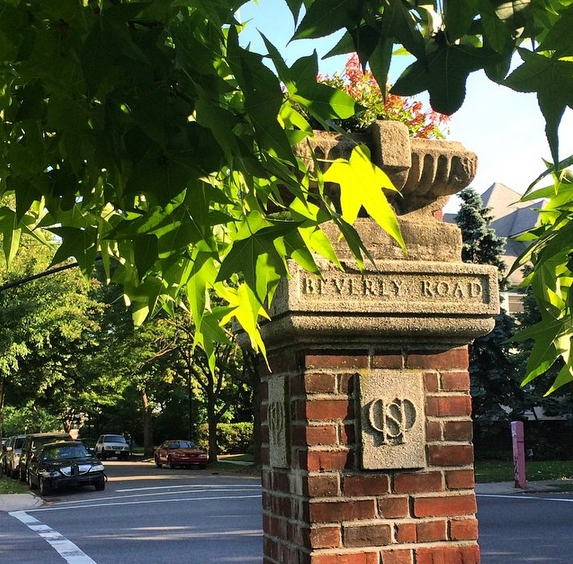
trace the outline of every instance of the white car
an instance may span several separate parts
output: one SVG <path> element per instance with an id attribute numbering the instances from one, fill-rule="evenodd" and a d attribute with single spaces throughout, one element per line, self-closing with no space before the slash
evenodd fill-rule
<path id="1" fill-rule="evenodd" d="M 98 458 L 102 460 L 111 457 L 116 457 L 119 459 L 127 460 L 130 453 L 130 446 L 123 435 L 111 434 L 104 434 L 99 437 L 95 445 L 95 453 Z"/>

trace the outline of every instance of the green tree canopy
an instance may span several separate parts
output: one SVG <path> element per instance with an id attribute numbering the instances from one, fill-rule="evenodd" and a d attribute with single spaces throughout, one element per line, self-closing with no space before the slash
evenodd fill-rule
<path id="1" fill-rule="evenodd" d="M 312 272 L 319 272 L 312 253 L 337 261 L 320 225 L 334 220 L 361 265 L 364 250 L 351 224 L 356 214 L 336 211 L 322 189 L 320 174 L 316 179 L 292 148 L 313 133 L 308 123 L 295 109 L 296 104 L 325 127 L 334 119 L 346 119 L 356 111 L 354 99 L 316 80 L 318 65 L 315 54 L 304 57 L 288 67 L 267 37 L 265 43 L 275 71 L 268 69 L 262 56 L 241 47 L 238 38 L 242 26 L 234 17 L 244 0 L 198 0 L 188 3 L 177 0 L 108 0 L 71 2 L 0 0 L 0 192 L 16 194 L 16 206 L 0 216 L 5 248 L 11 257 L 20 233 L 38 224 L 49 229 L 62 240 L 53 262 L 74 256 L 88 277 L 99 254 L 111 278 L 110 262 L 116 258 L 121 263 L 113 278 L 123 286 L 138 321 L 159 307 L 171 308 L 186 291 L 197 328 L 197 340 L 212 357 L 212 340 L 224 337 L 220 325 L 234 315 L 259 347 L 263 347 L 256 324 L 281 277 L 287 275 L 286 259 L 290 257 Z M 428 91 L 434 110 L 450 115 L 463 104 L 468 74 L 482 69 L 490 79 L 519 92 L 535 92 L 546 123 L 546 133 L 555 163 L 559 161 L 558 126 L 565 108 L 573 106 L 573 45 L 570 32 L 573 10 L 568 0 L 359 0 L 286 0 L 298 25 L 293 39 L 318 39 L 343 29 L 344 35 L 331 54 L 357 52 L 363 65 L 368 64 L 379 84 L 385 85 L 392 56 L 407 51 L 415 59 L 393 86 L 393 93 L 407 95 Z M 552 353 L 565 355 L 567 370 L 562 379 L 571 379 L 571 317 L 567 292 L 570 273 L 566 252 L 555 259 L 569 274 L 551 285 L 550 306 L 561 328 L 552 344 Z M 348 163 L 354 177 L 365 177 L 366 191 L 353 190 L 349 209 L 367 208 L 401 244 L 394 217 L 381 197 L 374 208 L 365 195 L 386 184 L 383 176 L 364 164 L 364 150 Z M 570 224 L 568 215 L 559 223 L 548 224 L 548 236 Z M 211 306 L 207 291 L 214 290 L 227 305 Z M 331 181 L 350 170 L 340 166 L 329 175 Z M 536 253 L 543 273 L 548 254 Z M 516 53 L 523 62 L 510 72 Z"/>

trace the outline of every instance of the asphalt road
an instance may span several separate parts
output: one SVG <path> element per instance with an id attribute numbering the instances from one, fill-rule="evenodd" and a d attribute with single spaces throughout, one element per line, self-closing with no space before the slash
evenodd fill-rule
<path id="1" fill-rule="evenodd" d="M 573 520 L 573 494 L 542 493 L 544 494 L 487 495 L 478 495 L 479 542 L 481 549 L 481 564 L 525 564 L 529 563 L 544 564 L 571 564 L 573 560 L 573 537 L 571 533 L 571 524 Z"/>
<path id="2" fill-rule="evenodd" d="M 95 492 L 92 487 L 73 490 L 47 497 L 42 508 L 0 514 L 0 562 L 19 564 L 157 564 L 181 562 L 192 564 L 239 563 L 262 563 L 261 491 L 259 478 L 214 475 L 207 470 L 159 469 L 149 464 L 106 461 L 105 465 L 109 478 L 105 492 Z"/>
<path id="3" fill-rule="evenodd" d="M 0 514 L 0 562 L 15 564 L 156 564 L 183 562 L 190 564 L 262 564 L 261 492 L 259 479 L 254 477 L 214 474 L 209 471 L 157 469 L 149 464 L 105 461 L 109 480 L 105 492 L 96 492 L 91 488 L 72 490 L 47 497 L 43 507 Z M 482 564 L 532 563 L 569 564 L 573 561 L 573 537 L 570 533 L 573 516 L 573 494 L 544 493 L 540 494 L 507 494 L 478 495 Z"/>

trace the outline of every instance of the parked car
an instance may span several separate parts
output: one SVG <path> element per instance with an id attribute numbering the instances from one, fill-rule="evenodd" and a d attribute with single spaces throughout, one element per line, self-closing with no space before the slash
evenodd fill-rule
<path id="1" fill-rule="evenodd" d="M 86 438 L 78 438 L 77 440 L 86 446 L 87 451 L 95 455 L 95 449 L 96 439 Z"/>
<path id="2" fill-rule="evenodd" d="M 98 459 L 87 451 L 85 445 L 78 441 L 67 441 L 44 444 L 39 452 L 35 453 L 30 459 L 28 471 L 28 483 L 31 488 L 38 487 L 41 495 L 46 495 L 55 490 L 73 486 L 93 485 L 97 491 L 105 490 L 106 477 L 104 471 L 104 467 Z"/>
<path id="3" fill-rule="evenodd" d="M 119 459 L 127 460 L 130 453 L 130 447 L 127 441 L 123 435 L 115 434 L 104 434 L 99 437 L 95 444 L 95 455 L 102 460 L 105 460 L 106 458 L 115 456 Z"/>
<path id="4" fill-rule="evenodd" d="M 35 434 L 27 434 L 23 445 L 18 468 L 18 475 L 21 481 L 28 481 L 28 475 L 27 475 L 29 460 L 32 456 L 38 452 L 43 445 L 60 440 L 67 441 L 71 440 L 70 434 L 65 433 L 39 433 Z"/>
<path id="5" fill-rule="evenodd" d="M 202 469 L 206 468 L 207 462 L 207 454 L 196 446 L 193 442 L 186 440 L 166 440 L 155 450 L 155 464 L 159 469 L 165 464 L 170 468 L 174 468 L 178 466 L 188 466 L 197 465 Z"/>
<path id="6" fill-rule="evenodd" d="M 4 447 L 4 451 L 2 459 L 2 465 L 4 474 L 9 477 L 17 477 L 19 470 L 19 463 L 23 445 L 26 437 L 26 435 L 17 435 L 9 437 Z"/>

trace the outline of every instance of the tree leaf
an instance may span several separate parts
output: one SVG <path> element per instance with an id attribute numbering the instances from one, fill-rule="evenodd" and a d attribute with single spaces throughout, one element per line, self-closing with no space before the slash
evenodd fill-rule
<path id="1" fill-rule="evenodd" d="M 140 235 L 134 239 L 134 253 L 135 263 L 140 276 L 143 277 L 148 270 L 153 266 L 158 258 L 158 238 L 154 235 Z"/>
<path id="2" fill-rule="evenodd" d="M 331 34 L 340 29 L 346 28 L 349 23 L 357 20 L 356 14 L 359 12 L 361 2 L 354 0 L 315 0 L 310 6 L 295 32 L 293 39 L 303 39 L 324 37 Z"/>
<path id="3" fill-rule="evenodd" d="M 337 159 L 329 168 L 324 175 L 324 181 L 333 182 L 340 184 L 341 198 L 342 218 L 350 224 L 354 223 L 362 206 L 374 220 L 406 250 L 395 214 L 388 202 L 382 189 L 397 191 L 388 176 L 384 172 L 371 162 L 369 150 L 362 144 L 354 148 L 348 161 L 344 159 Z"/>
<path id="4" fill-rule="evenodd" d="M 514 90 L 521 92 L 536 92 L 539 104 L 546 121 L 546 133 L 554 162 L 559 162 L 558 149 L 558 128 L 566 106 L 573 107 L 573 81 L 571 77 L 573 73 L 573 62 L 560 60 L 520 49 L 520 54 L 524 62 L 503 82 Z"/>
<path id="5" fill-rule="evenodd" d="M 446 2 L 444 5 L 444 24 L 446 28 L 449 42 L 453 43 L 468 33 L 476 15 L 479 0 L 465 0 L 462 2 Z"/>
<path id="6" fill-rule="evenodd" d="M 573 25 L 573 5 L 570 5 L 559 14 L 559 18 L 552 26 L 549 30 L 545 38 L 540 45 L 538 51 L 545 51 L 554 50 L 558 56 L 573 55 L 573 38 L 571 32 Z"/>
<path id="7" fill-rule="evenodd" d="M 435 111 L 448 115 L 455 113 L 461 106 L 465 98 L 467 79 L 470 73 L 490 65 L 498 59 L 498 55 L 492 51 L 467 45 L 450 45 L 440 40 L 436 40 L 429 48 L 428 57 L 428 68 L 427 79 L 431 105 Z"/>
<path id="8" fill-rule="evenodd" d="M 83 274 L 87 277 L 91 275 L 97 251 L 96 242 L 96 229 L 81 229 L 73 227 L 54 227 L 49 230 L 61 238 L 61 245 L 57 250 L 52 261 L 51 266 L 63 262 L 72 256 L 76 259 Z"/>

